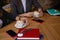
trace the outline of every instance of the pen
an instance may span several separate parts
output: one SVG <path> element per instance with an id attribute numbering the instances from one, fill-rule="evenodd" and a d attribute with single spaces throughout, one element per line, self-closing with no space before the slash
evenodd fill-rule
<path id="1" fill-rule="evenodd" d="M 30 28 L 26 30 L 24 29 L 19 33 L 23 33 L 23 34 L 27 32 L 32 30 L 32 28 Z"/>

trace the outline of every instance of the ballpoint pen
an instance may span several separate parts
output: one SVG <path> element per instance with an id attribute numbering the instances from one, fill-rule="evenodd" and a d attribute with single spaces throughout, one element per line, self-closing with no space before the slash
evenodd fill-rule
<path id="1" fill-rule="evenodd" d="M 32 28 L 30 28 L 26 30 L 24 29 L 17 35 L 21 37 L 25 34 L 23 33 L 25 33 L 32 30 Z"/>

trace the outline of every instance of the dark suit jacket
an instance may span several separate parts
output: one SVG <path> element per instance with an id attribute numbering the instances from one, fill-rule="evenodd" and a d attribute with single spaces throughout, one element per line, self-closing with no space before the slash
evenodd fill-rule
<path id="1" fill-rule="evenodd" d="M 21 0 L 20 0 L 20 4 L 18 4 L 18 0 L 11 0 L 11 10 L 12 8 L 10 16 L 12 19 L 16 17 L 18 15 L 22 13 L 24 13 L 23 6 Z M 39 3 L 38 4 L 37 0 L 26 0 L 26 12 L 27 12 L 31 11 L 32 7 L 32 5 L 36 7 L 37 9 L 41 7 Z"/>

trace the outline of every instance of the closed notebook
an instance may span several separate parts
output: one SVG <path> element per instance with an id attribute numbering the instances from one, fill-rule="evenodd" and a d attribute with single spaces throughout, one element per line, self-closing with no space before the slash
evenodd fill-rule
<path id="1" fill-rule="evenodd" d="M 47 12 L 51 15 L 60 15 L 60 11 L 59 11 L 55 9 L 47 9 Z"/>
<path id="2" fill-rule="evenodd" d="M 40 37 L 40 32 L 39 32 L 39 29 L 19 29 L 19 32 L 18 33 L 21 33 L 21 31 L 23 31 L 24 30 L 24 32 L 23 32 L 24 34 L 23 34 L 23 36 L 21 37 L 20 36 L 17 36 L 17 38 L 18 40 L 40 40 L 39 36 Z M 25 33 L 24 33 L 25 32 Z"/>

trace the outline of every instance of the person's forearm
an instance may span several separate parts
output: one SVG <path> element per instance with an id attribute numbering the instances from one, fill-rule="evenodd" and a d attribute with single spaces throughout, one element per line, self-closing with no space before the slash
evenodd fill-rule
<path id="1" fill-rule="evenodd" d="M 18 15 L 20 16 L 24 16 L 31 17 L 33 13 L 34 12 L 27 12 L 29 13 L 25 13 Z"/>

